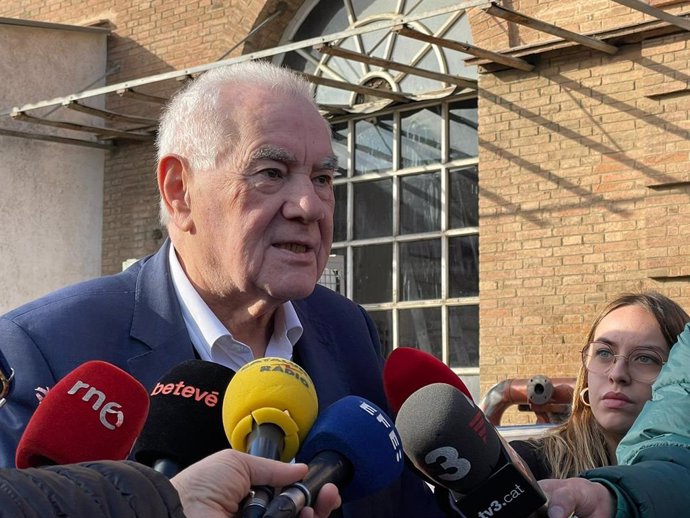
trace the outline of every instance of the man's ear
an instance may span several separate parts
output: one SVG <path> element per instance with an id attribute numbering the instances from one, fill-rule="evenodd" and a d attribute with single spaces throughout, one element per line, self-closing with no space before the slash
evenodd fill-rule
<path id="1" fill-rule="evenodd" d="M 162 199 L 168 211 L 172 223 L 183 231 L 190 231 L 193 226 L 189 194 L 190 169 L 186 159 L 178 155 L 172 154 L 163 157 L 159 160 L 157 170 L 157 180 Z"/>

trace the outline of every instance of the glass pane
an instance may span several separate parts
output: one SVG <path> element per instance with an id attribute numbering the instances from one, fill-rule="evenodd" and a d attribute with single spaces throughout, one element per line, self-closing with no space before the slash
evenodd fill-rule
<path id="1" fill-rule="evenodd" d="M 334 186 L 335 201 L 334 224 L 334 242 L 345 241 L 347 238 L 347 184 L 338 184 Z"/>
<path id="2" fill-rule="evenodd" d="M 417 93 L 442 90 L 449 85 L 439 80 L 427 78 L 413 74 L 409 74 L 405 75 L 401 72 L 391 71 L 392 75 L 399 79 L 400 90 L 404 92 Z M 441 62 L 438 55 L 433 50 L 429 50 L 430 46 L 426 44 L 420 43 L 417 50 L 414 55 L 407 55 L 401 62 L 407 64 L 414 64 L 417 68 L 432 71 L 443 71 Z M 414 61 L 420 52 L 424 54 L 422 58 L 418 61 Z M 405 76 L 401 79 L 400 80 L 400 76 Z"/>
<path id="3" fill-rule="evenodd" d="M 401 164 L 402 168 L 420 166 L 441 161 L 441 134 L 442 124 L 441 107 L 438 105 L 433 107 L 401 114 Z"/>
<path id="4" fill-rule="evenodd" d="M 396 7 L 398 3 L 398 0 L 351 0 L 352 5 L 356 19 L 360 20 L 364 18 L 378 13 L 389 12 L 397 12 Z"/>
<path id="5" fill-rule="evenodd" d="M 437 239 L 404 243 L 400 243 L 400 281 L 399 285 L 400 301 L 435 299 L 441 298 L 441 241 Z"/>
<path id="6" fill-rule="evenodd" d="M 423 308 L 405 309 L 399 311 L 399 346 L 414 347 L 431 354 L 441 360 L 442 356 L 441 310 L 438 306 L 434 308 Z"/>
<path id="7" fill-rule="evenodd" d="M 353 299 L 360 304 L 390 302 L 392 298 L 392 280 L 391 276 L 392 262 L 392 244 L 384 244 L 359 247 L 353 248 Z"/>
<path id="8" fill-rule="evenodd" d="M 354 239 L 362 239 L 392 235 L 392 179 L 384 179 L 353 184 L 354 208 Z"/>
<path id="9" fill-rule="evenodd" d="M 445 56 L 449 74 L 471 79 L 476 79 L 478 75 L 477 71 L 478 67 L 474 65 L 466 65 L 465 60 L 473 56 L 461 52 L 449 49 L 442 49 Z M 472 35 L 470 25 L 470 18 L 466 13 L 458 20 L 445 32 L 443 37 L 448 40 L 472 44 Z M 449 15 L 441 15 L 439 16 L 430 18 L 423 20 L 424 25 L 431 29 L 436 35 L 439 28 L 446 25 Z"/>
<path id="10" fill-rule="evenodd" d="M 338 160 L 338 164 L 337 173 L 341 176 L 347 176 L 348 164 L 350 154 L 348 150 L 348 123 L 342 123 L 332 126 L 332 140 L 333 150 Z"/>
<path id="11" fill-rule="evenodd" d="M 368 313 L 374 322 L 380 339 L 383 357 L 386 358 L 392 350 L 393 342 L 392 331 L 393 333 L 392 316 L 392 312 L 388 310 L 386 311 L 368 311 Z"/>
<path id="12" fill-rule="evenodd" d="M 393 37 L 389 30 L 381 30 L 361 34 L 360 37 L 363 47 L 363 52 L 366 54 L 371 56 L 385 59 L 389 40 Z M 380 67 L 370 67 L 371 70 L 380 70 Z"/>
<path id="13" fill-rule="evenodd" d="M 479 326 L 478 305 L 467 306 L 449 307 L 449 363 L 451 367 L 463 368 L 479 366 Z"/>
<path id="14" fill-rule="evenodd" d="M 347 13 L 343 2 L 316 2 L 313 8 L 307 16 L 299 28 L 292 37 L 292 41 L 301 41 L 314 37 L 344 30 L 349 25 Z M 282 63 L 287 67 L 310 73 L 314 73 L 314 67 L 309 61 L 305 60 L 296 52 L 289 52 Z M 321 55 L 311 52 L 318 60 Z M 330 89 L 331 91 L 336 92 L 336 90 Z M 309 52 L 309 48 L 304 50 Z"/>
<path id="15" fill-rule="evenodd" d="M 477 116 L 476 99 L 454 103 L 450 105 L 449 116 L 449 160 L 474 157 L 478 157 Z"/>
<path id="16" fill-rule="evenodd" d="M 329 256 L 328 261 L 319 281 L 319 284 L 325 286 L 334 291 L 346 296 L 346 248 L 333 248 Z"/>
<path id="17" fill-rule="evenodd" d="M 401 221 L 400 234 L 408 234 L 435 231 L 441 230 L 441 177 L 439 172 L 401 177 Z"/>
<path id="18" fill-rule="evenodd" d="M 472 166 L 467 168 L 451 171 L 449 175 L 450 204 L 449 209 L 449 228 L 455 228 L 474 227 L 478 226 L 478 171 L 476 166 Z"/>
<path id="19" fill-rule="evenodd" d="M 393 147 L 393 119 L 392 115 L 378 118 L 358 121 L 355 125 L 355 175 L 360 175 L 368 173 L 389 171 L 392 167 Z"/>
<path id="20" fill-rule="evenodd" d="M 478 240 L 478 236 L 461 236 L 449 238 L 449 297 L 453 298 L 457 297 L 478 296 Z"/>

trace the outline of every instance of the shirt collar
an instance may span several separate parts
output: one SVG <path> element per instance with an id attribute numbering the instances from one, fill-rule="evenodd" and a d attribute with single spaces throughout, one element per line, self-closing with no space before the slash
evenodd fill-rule
<path id="1" fill-rule="evenodd" d="M 201 359 L 224 364 L 235 370 L 254 358 L 249 347 L 233 338 L 232 335 L 206 304 L 192 285 L 181 266 L 172 244 L 169 251 L 169 261 L 172 281 L 191 340 Z M 302 335 L 303 328 L 292 303 L 288 301 L 279 306 L 274 318 L 274 330 L 266 349 L 266 356 L 273 356 L 291 360 L 294 346 Z"/>

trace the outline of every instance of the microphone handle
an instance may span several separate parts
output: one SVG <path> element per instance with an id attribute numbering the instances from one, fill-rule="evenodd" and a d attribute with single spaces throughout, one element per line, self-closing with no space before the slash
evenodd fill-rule
<path id="1" fill-rule="evenodd" d="M 254 427 L 247 439 L 247 453 L 254 456 L 272 459 L 273 460 L 279 460 L 284 446 L 284 441 L 285 435 L 283 430 L 276 425 L 269 423 L 265 423 Z M 241 518 L 263 518 L 267 506 L 274 496 L 274 488 L 267 486 L 252 486 L 250 494 L 244 500 L 241 510 Z"/>
<path id="2" fill-rule="evenodd" d="M 280 460 L 285 442 L 285 433 L 279 426 L 269 423 L 264 423 L 254 427 L 254 428 L 247 438 L 247 453 L 254 456 L 272 459 L 273 460 Z"/>
<path id="3" fill-rule="evenodd" d="M 157 459 L 153 465 L 153 469 L 158 472 L 164 475 L 169 479 L 175 476 L 181 471 L 180 467 L 178 463 L 169 459 Z"/>
<path id="4" fill-rule="evenodd" d="M 342 455 L 334 451 L 325 450 L 318 453 L 309 463 L 309 471 L 302 482 L 298 482 L 291 485 L 272 501 L 263 518 L 296 518 L 302 508 L 312 505 L 314 498 L 325 484 L 330 482 L 339 487 L 350 480 L 353 474 L 353 468 L 350 462 Z"/>
<path id="5" fill-rule="evenodd" d="M 241 510 L 241 518 L 262 518 L 270 501 L 273 499 L 274 493 L 274 489 L 269 486 L 252 486 L 250 494 L 245 500 Z"/>

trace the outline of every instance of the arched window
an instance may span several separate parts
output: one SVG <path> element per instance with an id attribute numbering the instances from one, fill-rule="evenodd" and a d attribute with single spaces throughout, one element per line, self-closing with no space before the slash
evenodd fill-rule
<path id="1" fill-rule="evenodd" d="M 476 91 L 459 82 L 444 81 L 443 76 L 475 79 L 476 69 L 464 66 L 465 55 L 398 34 L 389 28 L 359 34 L 356 30 L 386 20 L 407 19 L 406 25 L 420 32 L 457 41 L 472 43 L 466 12 L 454 8 L 450 0 L 331 0 L 305 3 L 284 36 L 283 43 L 298 41 L 343 31 L 346 35 L 333 46 L 374 59 L 363 62 L 306 48 L 286 55 L 282 63 L 312 76 L 404 94 L 405 99 L 385 98 L 315 82 L 316 101 L 329 113 L 341 175 L 335 182 L 336 203 L 334 255 L 327 271 L 330 280 L 324 282 L 364 306 L 374 318 L 386 353 L 396 346 L 413 346 L 430 352 L 454 368 L 478 393 L 479 322 L 478 241 L 478 156 Z M 397 63 L 444 75 L 430 78 L 394 68 Z M 390 67 L 380 64 L 380 60 L 392 62 Z"/>

